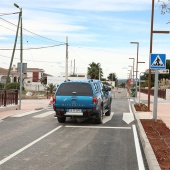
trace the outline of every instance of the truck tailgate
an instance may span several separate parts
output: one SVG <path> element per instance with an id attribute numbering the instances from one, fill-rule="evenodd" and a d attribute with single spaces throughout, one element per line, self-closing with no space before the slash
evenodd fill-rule
<path id="1" fill-rule="evenodd" d="M 56 96 L 56 102 L 54 104 L 55 107 L 58 108 L 90 108 L 94 107 L 93 101 L 93 97 L 91 96 Z"/>

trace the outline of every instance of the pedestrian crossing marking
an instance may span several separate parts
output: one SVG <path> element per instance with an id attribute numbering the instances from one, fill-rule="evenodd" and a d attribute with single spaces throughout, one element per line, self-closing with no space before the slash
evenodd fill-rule
<path id="1" fill-rule="evenodd" d="M 163 66 L 164 68 L 164 64 L 161 59 L 159 55 L 157 55 L 157 56 L 153 62 L 151 66 Z"/>
<path id="2" fill-rule="evenodd" d="M 39 112 L 39 110 L 35 111 L 37 110 L 33 110 L 33 111 L 24 112 L 22 113 L 16 114 L 10 117 L 21 117 L 35 113 Z"/>
<path id="3" fill-rule="evenodd" d="M 36 118 L 43 118 L 50 115 L 55 114 L 55 112 L 53 111 L 49 111 L 35 116 L 32 117 Z"/>

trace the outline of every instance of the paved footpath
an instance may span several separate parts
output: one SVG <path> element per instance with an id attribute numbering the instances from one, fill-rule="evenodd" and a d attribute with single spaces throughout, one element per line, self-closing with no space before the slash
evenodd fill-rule
<path id="1" fill-rule="evenodd" d="M 35 100 L 22 100 L 21 103 L 21 110 L 16 110 L 12 109 L 12 110 L 1 111 L 1 108 L 0 111 L 0 120 L 1 120 L 9 116 L 13 116 L 12 115 L 21 113 L 30 111 L 35 110 L 40 110 L 46 108 L 48 108 L 50 100 L 51 99 L 37 99 Z M 11 106 L 6 106 L 8 107 L 7 109 Z"/>
<path id="2" fill-rule="evenodd" d="M 170 100 L 166 100 L 164 99 L 158 98 L 157 111 L 157 119 L 161 119 L 167 126 L 168 127 L 170 128 Z M 154 96 L 150 96 L 150 112 L 138 112 L 139 118 L 142 119 L 152 119 L 153 117 L 153 109 L 154 105 L 153 104 L 154 100 Z M 143 93 L 140 93 L 140 100 L 141 102 L 146 104 L 147 106 L 148 102 L 148 95 Z M 138 98 L 135 98 L 135 100 L 138 104 L 139 101 L 139 91 L 138 94 Z"/>

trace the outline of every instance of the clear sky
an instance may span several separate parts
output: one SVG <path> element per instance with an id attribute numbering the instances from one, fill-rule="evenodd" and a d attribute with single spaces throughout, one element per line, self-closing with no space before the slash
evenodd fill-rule
<path id="1" fill-rule="evenodd" d="M 151 21 L 151 10 L 152 0 L 95 0 L 14 0 L 1 0 L 0 5 L 0 67 L 9 68 L 15 37 L 18 20 L 18 14 L 11 14 L 20 11 L 12 4 L 16 3 L 22 8 L 23 14 L 23 62 L 27 63 L 29 68 L 40 68 L 44 69 L 46 73 L 56 76 L 65 71 L 66 41 L 66 36 L 68 36 L 68 46 L 69 73 L 73 72 L 73 62 L 75 59 L 76 68 L 76 72 L 82 73 L 86 73 L 88 65 L 92 62 L 101 63 L 105 79 L 112 72 L 116 73 L 118 79 L 127 78 L 130 69 L 129 65 L 133 66 L 133 60 L 128 58 L 135 58 L 135 70 L 136 68 L 137 44 L 130 44 L 130 42 L 139 42 L 139 62 L 145 62 L 145 64 L 141 63 L 138 64 L 139 73 L 144 71 L 149 68 L 150 29 Z M 153 34 L 153 53 L 166 54 L 166 58 L 170 60 L 170 34 Z M 162 2 L 155 1 L 154 30 L 163 30 L 170 31 L 170 13 L 161 14 L 162 10 L 161 6 Z M 14 57 L 13 64 L 17 65 L 20 60 L 20 52 L 17 50 Z M 18 50 L 20 47 L 20 37 L 18 37 L 17 46 Z M 169 0 L 164 0 L 166 4 Z M 12 15 L 3 15 L 5 14 L 10 14 Z M 55 45 L 55 47 L 49 47 Z"/>

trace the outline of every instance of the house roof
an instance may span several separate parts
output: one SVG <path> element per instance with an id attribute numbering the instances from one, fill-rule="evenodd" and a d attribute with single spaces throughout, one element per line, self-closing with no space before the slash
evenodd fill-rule
<path id="1" fill-rule="evenodd" d="M 34 68 L 27 68 L 27 72 L 34 72 L 32 71 L 40 72 L 44 72 L 44 69 Z"/>
<path id="2" fill-rule="evenodd" d="M 0 66 L 0 74 L 3 75 L 7 75 L 8 73 L 8 69 L 2 68 Z M 11 74 L 16 74 L 16 72 L 11 70 L 10 73 Z"/>
<path id="3" fill-rule="evenodd" d="M 0 67 L 0 74 L 7 74 L 8 72 L 8 70 Z"/>

